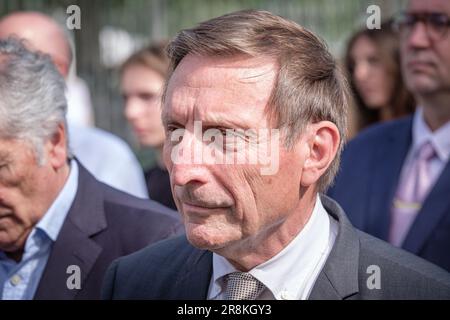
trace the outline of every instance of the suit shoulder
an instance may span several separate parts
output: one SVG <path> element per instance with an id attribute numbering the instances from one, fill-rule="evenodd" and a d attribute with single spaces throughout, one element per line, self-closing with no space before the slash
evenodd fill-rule
<path id="1" fill-rule="evenodd" d="M 393 292 L 395 288 L 400 288 L 405 292 L 405 286 L 410 286 L 412 291 L 417 290 L 418 298 L 427 298 L 431 297 L 440 298 L 450 298 L 450 274 L 444 270 L 419 257 L 398 248 L 394 247 L 387 243 L 363 232 L 358 231 L 360 242 L 360 273 L 367 275 L 369 265 L 379 267 L 383 282 L 392 290 L 386 290 L 396 296 Z M 412 292 L 406 292 L 408 295 Z"/>
<path id="2" fill-rule="evenodd" d="M 106 217 L 108 221 L 108 226 L 113 229 L 117 229 L 118 234 L 124 234 L 125 237 L 129 237 L 130 234 L 146 234 L 146 238 L 151 238 L 152 242 L 157 239 L 162 239 L 182 233 L 184 229 L 180 217 L 178 213 L 150 199 L 141 199 L 113 188 L 102 183 L 104 198 L 104 209 Z"/>
<path id="3" fill-rule="evenodd" d="M 202 251 L 194 248 L 188 242 L 185 236 L 181 236 L 159 242 L 138 251 L 127 256 L 122 257 L 114 261 L 109 270 L 109 276 L 105 277 L 104 285 L 106 293 L 105 297 L 116 299 L 161 299 L 179 281 L 180 277 L 185 276 L 182 271 L 185 265 L 189 263 L 191 259 L 197 257 L 196 253 L 202 253 Z"/>
<path id="4" fill-rule="evenodd" d="M 130 270 L 143 267 L 149 262 L 155 265 L 161 266 L 167 264 L 171 264 L 176 265 L 178 261 L 181 263 L 187 259 L 195 249 L 188 242 L 185 235 L 182 235 L 155 243 L 127 256 L 120 258 L 119 261 L 122 267 L 126 268 L 130 267 Z"/>
<path id="5" fill-rule="evenodd" d="M 106 204 L 110 207 L 118 207 L 122 212 L 125 211 L 138 212 L 142 211 L 151 212 L 156 215 L 165 216 L 178 219 L 178 214 L 177 212 L 162 205 L 161 204 L 150 199 L 145 199 L 139 198 L 116 189 L 102 183 L 104 191 L 104 199 Z"/>

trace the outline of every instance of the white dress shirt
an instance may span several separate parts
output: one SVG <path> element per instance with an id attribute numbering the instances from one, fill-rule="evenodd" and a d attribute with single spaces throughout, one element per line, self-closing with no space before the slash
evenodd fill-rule
<path id="1" fill-rule="evenodd" d="M 304 227 L 298 234 L 285 248 L 272 258 L 249 271 L 249 273 L 265 285 L 266 289 L 259 296 L 258 300 L 304 300 L 308 298 L 319 274 L 323 267 L 334 244 L 338 229 L 337 222 L 328 215 L 321 202 L 318 195 L 310 218 Z M 225 258 L 213 253 L 213 271 L 208 293 L 208 299 L 215 300 L 224 300 L 226 286 L 223 276 L 238 270 Z"/>

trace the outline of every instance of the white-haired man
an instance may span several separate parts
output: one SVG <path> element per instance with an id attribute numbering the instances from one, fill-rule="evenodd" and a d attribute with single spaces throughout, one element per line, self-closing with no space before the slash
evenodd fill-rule
<path id="1" fill-rule="evenodd" d="M 176 214 L 155 202 L 136 198 L 112 188 L 96 180 L 78 161 L 70 156 L 67 146 L 67 131 L 65 117 L 67 106 L 64 90 L 64 80 L 53 64 L 49 56 L 30 51 L 16 39 L 0 40 L 0 299 L 99 299 L 102 275 L 113 259 L 140 249 L 148 244 L 170 236 L 178 232 L 180 226 Z"/>

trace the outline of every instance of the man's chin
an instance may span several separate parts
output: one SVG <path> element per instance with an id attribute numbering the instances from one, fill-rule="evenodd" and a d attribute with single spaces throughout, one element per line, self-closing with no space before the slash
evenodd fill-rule
<path id="1" fill-rule="evenodd" d="M 433 79 L 426 75 L 420 74 L 422 75 L 415 75 L 410 78 L 408 82 L 408 86 L 411 92 L 418 94 L 424 95 L 434 93 L 438 90 L 439 90 L 439 84 Z"/>
<path id="2" fill-rule="evenodd" d="M 186 231 L 187 238 L 190 243 L 195 247 L 199 249 L 206 250 L 214 251 L 224 247 L 226 243 L 222 233 L 218 230 L 210 230 L 207 226 L 198 225 L 196 226 L 187 226 Z"/>
<path id="3" fill-rule="evenodd" d="M 199 249 L 213 251 L 217 249 L 219 249 L 224 246 L 223 245 L 219 240 L 214 238 L 214 237 L 203 236 L 194 234 L 187 233 L 187 238 L 190 243 L 195 247 Z"/>
<path id="4" fill-rule="evenodd" d="M 0 251 L 7 252 L 5 253 L 14 252 L 21 250 L 21 246 L 17 245 L 17 243 L 9 238 L 4 238 L 0 232 Z"/>

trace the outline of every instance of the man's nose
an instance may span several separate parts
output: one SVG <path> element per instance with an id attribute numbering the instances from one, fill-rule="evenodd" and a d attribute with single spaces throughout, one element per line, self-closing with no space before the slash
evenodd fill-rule
<path id="1" fill-rule="evenodd" d="M 429 47 L 431 43 L 428 32 L 427 27 L 424 22 L 417 22 L 412 28 L 409 34 L 405 40 L 407 43 L 408 47 L 416 49 L 421 49 Z"/>
<path id="2" fill-rule="evenodd" d="M 188 130 L 184 130 L 183 139 L 177 144 L 173 145 L 170 149 L 170 154 L 166 154 L 166 156 L 170 157 L 169 162 L 171 165 L 169 166 L 172 183 L 179 186 L 184 186 L 190 183 L 207 183 L 208 170 L 202 159 L 202 142 L 190 132 Z"/>

